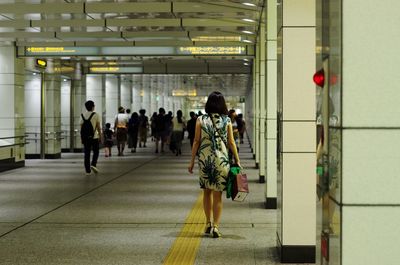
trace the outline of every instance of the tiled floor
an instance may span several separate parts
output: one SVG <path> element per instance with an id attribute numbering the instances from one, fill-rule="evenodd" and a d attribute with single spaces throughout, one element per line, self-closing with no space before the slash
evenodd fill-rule
<path id="1" fill-rule="evenodd" d="M 101 172 L 97 175 L 86 177 L 84 174 L 82 154 L 63 154 L 60 160 L 28 160 L 26 168 L 0 173 L 0 264 L 105 264 L 137 264 L 144 265 L 161 264 L 178 234 L 200 191 L 196 174 L 191 175 L 186 172 L 189 159 L 189 147 L 186 142 L 182 157 L 176 157 L 172 153 L 156 154 L 151 142 L 147 148 L 138 148 L 138 152 L 134 154 L 128 153 L 123 157 L 100 158 L 98 167 Z M 223 235 L 221 239 L 203 238 L 194 264 L 227 264 L 232 265 L 263 264 L 268 265 L 279 264 L 276 254 L 276 211 L 263 209 L 265 185 L 257 183 L 258 177 L 249 148 L 245 144 L 241 149 L 241 159 L 250 180 L 250 194 L 243 204 L 224 199 L 224 207 L 221 228 Z"/>

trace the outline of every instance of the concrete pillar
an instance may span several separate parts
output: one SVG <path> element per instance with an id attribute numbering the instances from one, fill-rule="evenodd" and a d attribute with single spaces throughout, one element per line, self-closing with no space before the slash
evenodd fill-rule
<path id="1" fill-rule="evenodd" d="M 316 19 L 316 11 L 315 0 L 283 0 L 278 7 L 278 49 L 279 53 L 278 60 L 278 92 L 279 126 L 278 181 L 279 185 L 278 192 L 278 219 L 277 242 L 280 253 L 281 262 L 290 263 L 315 263 L 316 227 L 316 183 L 315 179 L 316 165 L 316 142 L 315 87 L 312 81 L 312 77 L 315 71 L 316 33 L 315 29 Z"/>
<path id="2" fill-rule="evenodd" d="M 62 78 L 61 83 L 61 130 L 63 133 L 63 139 L 61 139 L 61 151 L 64 152 L 70 152 L 71 150 L 71 140 L 70 136 L 71 118 L 70 114 L 71 110 L 71 79 L 69 78 Z"/>
<path id="3" fill-rule="evenodd" d="M 55 159 L 56 158 L 61 158 L 61 137 L 62 133 L 61 128 L 61 76 L 58 74 L 46 73 L 43 80 L 45 89 L 45 144 L 45 158 Z M 57 64 L 57 62 L 48 62 L 48 67 L 55 67 L 50 64 Z"/>
<path id="4" fill-rule="evenodd" d="M 267 74 L 266 72 L 267 86 L 266 96 L 267 100 L 267 132 L 266 137 L 267 153 L 266 176 L 267 180 L 266 189 L 266 203 L 265 205 L 267 209 L 276 209 L 277 205 L 277 165 L 276 167 L 277 159 L 276 155 L 277 141 L 277 0 L 268 0 L 267 5 L 267 37 L 266 44 L 267 48 L 266 63 Z"/>
<path id="5" fill-rule="evenodd" d="M 102 122 L 103 114 L 106 110 L 104 108 L 103 103 L 103 99 L 105 99 L 105 97 L 103 93 L 103 82 L 104 76 L 102 75 L 88 75 L 87 74 L 86 79 L 87 100 L 92 100 L 95 104 L 95 112 L 99 114 L 101 120 L 100 121 L 102 128 L 104 124 Z"/>
<path id="6" fill-rule="evenodd" d="M 24 92 L 24 63 L 23 59 L 16 59 L 16 47 L 0 47 L 0 117 L 1 121 L 0 126 L 0 171 L 4 171 L 10 169 L 25 166 L 25 147 L 23 143 L 25 142 L 25 125 Z"/>
<path id="7" fill-rule="evenodd" d="M 133 75 L 132 87 L 132 109 L 137 109 L 139 110 L 143 108 L 141 100 L 140 93 L 142 85 L 142 80 L 141 75 Z M 145 110 L 148 111 L 150 110 Z"/>
<path id="8" fill-rule="evenodd" d="M 395 0 L 388 0 L 381 4 L 371 0 L 355 0 L 351 1 L 338 1 L 323 8 L 324 19 L 329 16 L 329 27 L 318 25 L 322 30 L 323 46 L 325 53 L 321 59 L 326 70 L 325 88 L 329 93 L 328 140 L 324 156 L 326 163 L 326 191 L 324 212 L 329 212 L 325 216 L 323 231 L 328 234 L 329 246 L 327 252 L 329 256 L 329 263 L 324 257 L 323 264 L 338 264 L 342 265 L 359 264 L 367 265 L 378 264 L 398 264 L 400 257 L 398 249 L 400 207 L 399 178 L 400 166 L 399 162 L 400 152 L 400 112 L 399 105 L 400 93 L 398 83 L 400 79 L 398 68 L 400 57 L 398 50 L 400 43 L 400 37 L 398 33 L 400 2 Z"/>
<path id="9" fill-rule="evenodd" d="M 260 81 L 259 77 L 260 73 L 260 43 L 259 38 L 256 47 L 255 68 L 255 117 L 254 121 L 255 123 L 255 136 L 254 140 L 255 156 L 255 160 L 257 170 L 259 168 L 260 154 L 260 99 Z"/>
<path id="10" fill-rule="evenodd" d="M 266 143 L 265 139 L 266 131 L 266 85 L 266 30 L 266 14 L 265 16 L 266 10 L 264 7 L 263 14 L 261 20 L 260 33 L 259 37 L 260 41 L 259 48 L 260 46 L 260 62 L 259 81 L 260 85 L 259 100 L 259 110 L 260 108 L 259 117 L 260 122 L 259 124 L 260 128 L 259 141 L 259 183 L 265 183 L 266 167 Z"/>
<path id="11" fill-rule="evenodd" d="M 118 112 L 118 108 L 120 105 L 119 88 L 119 79 L 117 76 L 113 75 L 106 75 L 105 87 L 106 97 L 106 119 L 105 123 L 110 123 L 112 127 L 113 128 L 115 120 L 115 116 L 116 116 Z"/>
<path id="12" fill-rule="evenodd" d="M 146 109 L 153 109 L 150 103 L 151 84 L 150 81 L 151 81 L 150 76 L 151 75 L 143 75 L 143 84 L 141 94 L 142 100 L 142 104 L 145 110 Z"/>
<path id="13" fill-rule="evenodd" d="M 126 109 L 132 107 L 132 101 L 131 103 L 132 95 L 131 84 L 131 80 L 129 77 L 125 76 L 121 76 L 120 79 L 121 79 L 120 96 L 121 105 Z M 136 109 L 135 107 L 135 111 L 137 111 Z"/>

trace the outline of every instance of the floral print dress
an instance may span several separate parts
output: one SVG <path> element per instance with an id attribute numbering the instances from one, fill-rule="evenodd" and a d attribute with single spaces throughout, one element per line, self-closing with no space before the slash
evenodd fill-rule
<path id="1" fill-rule="evenodd" d="M 230 169 L 228 152 L 227 147 L 227 127 L 231 122 L 229 117 L 225 115 L 213 114 L 206 114 L 199 117 L 201 128 L 201 139 L 198 152 L 200 173 L 199 184 L 202 189 L 209 189 L 217 191 L 221 191 L 225 190 L 227 177 Z M 214 126 L 215 123 L 216 129 Z"/>

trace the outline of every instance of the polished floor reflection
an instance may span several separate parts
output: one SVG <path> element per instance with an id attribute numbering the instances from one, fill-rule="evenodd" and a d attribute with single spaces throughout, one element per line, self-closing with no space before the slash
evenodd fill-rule
<path id="1" fill-rule="evenodd" d="M 155 154 L 154 144 L 150 143 L 147 148 L 138 148 L 136 153 L 128 153 L 123 157 L 114 156 L 107 158 L 101 156 L 98 165 L 100 171 L 99 175 L 84 176 L 83 154 L 63 154 L 60 160 L 28 160 L 26 168 L 0 173 L 0 264 L 138 264 L 142 265 L 162 264 L 171 247 L 179 235 L 190 212 L 200 193 L 197 176 L 188 174 L 189 146 L 185 141 L 182 156 L 177 157 L 170 152 Z M 220 229 L 223 234 L 222 238 L 217 239 L 202 237 L 195 259 L 194 264 L 279 264 L 275 249 L 276 239 L 276 210 L 264 210 L 264 184 L 257 183 L 258 177 L 248 144 L 243 144 L 240 149 L 242 162 L 249 177 L 251 193 L 243 204 L 224 199 L 224 210 Z"/>

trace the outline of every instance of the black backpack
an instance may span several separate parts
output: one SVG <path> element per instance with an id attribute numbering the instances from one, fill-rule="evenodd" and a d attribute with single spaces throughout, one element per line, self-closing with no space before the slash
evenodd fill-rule
<path id="1" fill-rule="evenodd" d="M 81 129 L 81 137 L 82 143 L 85 143 L 93 139 L 94 135 L 94 129 L 90 120 L 94 115 L 95 113 L 93 112 L 87 120 L 84 118 L 83 114 L 81 114 L 82 120 L 83 118 L 83 123 Z"/>

